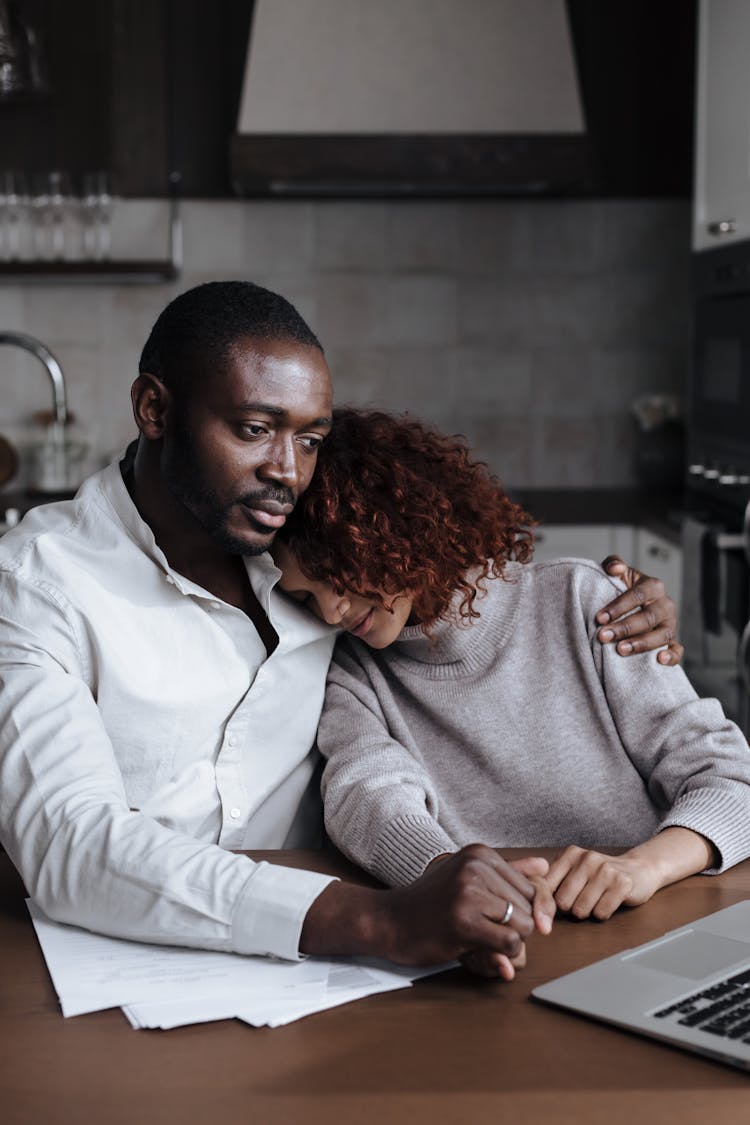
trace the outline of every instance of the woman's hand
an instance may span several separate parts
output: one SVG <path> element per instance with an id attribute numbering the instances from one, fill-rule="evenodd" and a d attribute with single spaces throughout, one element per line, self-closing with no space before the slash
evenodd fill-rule
<path id="1" fill-rule="evenodd" d="M 544 934 L 550 934 L 556 910 L 556 903 L 547 878 L 550 866 L 547 860 L 537 856 L 529 856 L 508 861 L 512 868 L 523 875 L 531 882 L 535 889 L 532 905 L 532 914 L 537 932 Z"/>
<path id="2" fill-rule="evenodd" d="M 559 909 L 580 919 L 591 917 L 601 920 L 607 919 L 621 906 L 638 906 L 648 901 L 656 891 L 682 878 L 719 865 L 720 859 L 712 843 L 702 835 L 690 829 L 674 826 L 665 829 L 652 838 L 620 855 L 613 856 L 575 846 L 568 847 L 552 862 L 545 879 Z"/>
<path id="3" fill-rule="evenodd" d="M 661 580 L 642 573 L 616 556 L 608 556 L 601 565 L 610 576 L 619 577 L 629 589 L 601 609 L 595 617 L 601 627 L 596 636 L 604 644 L 616 642 L 617 652 L 624 656 L 660 649 L 656 659 L 663 665 L 678 665 L 682 659 L 684 647 L 677 638 L 677 613 L 675 603 L 667 594 Z"/>
<path id="4" fill-rule="evenodd" d="M 612 856 L 571 845 L 551 863 L 546 880 L 559 910 L 581 919 L 593 917 L 599 920 L 608 919 L 621 905 L 636 906 L 646 902 L 659 888 L 660 884 L 653 866 L 626 854 L 619 856 Z"/>

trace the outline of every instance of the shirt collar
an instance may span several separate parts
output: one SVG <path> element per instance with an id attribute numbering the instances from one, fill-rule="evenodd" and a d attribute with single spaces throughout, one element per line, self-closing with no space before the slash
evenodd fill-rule
<path id="1" fill-rule="evenodd" d="M 137 509 L 124 482 L 121 466 L 127 465 L 126 458 L 117 458 L 111 462 L 96 476 L 82 486 L 82 491 L 86 489 L 89 483 L 93 485 L 113 510 L 115 515 L 130 537 L 145 554 L 164 572 L 176 577 L 170 566 L 166 557 L 157 544 L 151 528 L 143 519 Z"/>
<path id="2" fill-rule="evenodd" d="M 152 529 L 140 515 L 124 482 L 122 469 L 128 466 L 128 453 L 122 458 L 116 458 L 91 480 L 106 500 L 132 540 L 170 580 L 174 587 L 185 595 L 215 600 L 215 596 L 171 567 L 166 556 L 156 542 Z M 334 634 L 339 630 L 320 621 L 312 614 L 279 593 L 275 595 L 271 605 L 271 595 L 282 574 L 267 551 L 256 556 L 247 556 L 243 559 L 253 591 L 264 611 L 274 625 L 281 623 L 301 629 L 313 639 L 325 634 Z"/>

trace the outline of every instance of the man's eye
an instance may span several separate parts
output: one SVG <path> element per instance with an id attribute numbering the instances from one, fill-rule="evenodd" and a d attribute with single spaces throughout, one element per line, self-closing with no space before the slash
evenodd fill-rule
<path id="1" fill-rule="evenodd" d="M 321 435 L 304 435 L 299 438 L 300 442 L 308 452 L 317 452 L 324 439 Z"/>
<path id="2" fill-rule="evenodd" d="M 252 437 L 260 437 L 266 435 L 268 431 L 267 427 L 258 423 L 246 423 L 241 425 L 240 429 L 245 436 Z"/>

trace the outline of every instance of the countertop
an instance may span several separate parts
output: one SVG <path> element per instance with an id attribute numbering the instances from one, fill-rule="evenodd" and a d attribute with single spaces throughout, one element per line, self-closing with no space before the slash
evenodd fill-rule
<path id="1" fill-rule="evenodd" d="M 681 491 L 659 491 L 635 488 L 591 489 L 570 488 L 566 489 L 523 489 L 511 490 L 511 498 L 542 524 L 552 525 L 579 524 L 583 525 L 610 524 L 630 525 L 647 528 L 672 542 L 679 543 L 684 507 L 684 497 Z"/>

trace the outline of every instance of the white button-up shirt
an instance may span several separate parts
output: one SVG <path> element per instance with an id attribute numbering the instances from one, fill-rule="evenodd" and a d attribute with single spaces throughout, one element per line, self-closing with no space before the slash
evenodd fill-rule
<path id="1" fill-rule="evenodd" d="M 319 811 L 313 746 L 335 632 L 272 589 L 281 574 L 267 555 L 245 560 L 252 587 L 280 640 L 270 658 L 248 616 L 172 570 L 131 500 L 116 462 L 84 483 L 75 500 L 38 507 L 0 541 L 0 838 L 35 899 L 52 918 L 101 932 L 141 940 L 296 958 L 302 922 L 310 905 L 330 881 L 328 877 L 253 861 L 230 850 L 304 845 L 303 824 L 311 806 Z"/>

